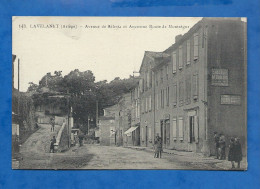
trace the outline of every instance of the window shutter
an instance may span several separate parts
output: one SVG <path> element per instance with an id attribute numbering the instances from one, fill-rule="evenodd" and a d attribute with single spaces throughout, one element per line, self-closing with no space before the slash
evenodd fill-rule
<path id="1" fill-rule="evenodd" d="M 176 52 L 173 52 L 172 57 L 173 71 L 172 69 L 173 73 L 176 73 L 177 65 Z"/>
<path id="2" fill-rule="evenodd" d="M 179 49 L 179 62 L 178 60 L 179 65 L 179 69 L 182 69 L 183 65 L 183 55 L 182 46 L 180 46 Z"/>
<path id="3" fill-rule="evenodd" d="M 187 40 L 187 62 L 186 62 L 188 66 L 190 63 L 190 40 Z"/>
<path id="4" fill-rule="evenodd" d="M 199 55 L 199 38 L 198 33 L 195 33 L 194 36 L 194 60 L 197 60 Z"/>
<path id="5" fill-rule="evenodd" d="M 173 131 L 172 129 L 173 134 L 174 135 L 172 135 L 174 140 L 176 140 L 177 136 L 177 119 L 175 118 L 173 118 Z"/>
<path id="6" fill-rule="evenodd" d="M 179 119 L 178 127 L 179 131 L 178 136 L 179 136 L 179 140 L 183 140 L 184 137 L 183 134 L 184 136 L 183 131 L 183 119 L 181 116 Z"/>
<path id="7" fill-rule="evenodd" d="M 187 129 L 188 133 L 188 142 L 191 143 L 191 127 L 190 126 L 191 122 L 191 118 L 192 117 L 188 116 L 188 122 L 187 127 L 188 125 Z"/>
<path id="8" fill-rule="evenodd" d="M 198 117 L 196 116 L 194 116 L 194 132 L 195 142 L 198 143 L 199 141 L 199 130 Z"/>
<path id="9" fill-rule="evenodd" d="M 177 104 L 177 87 L 176 83 L 173 87 L 173 106 L 176 106 Z"/>

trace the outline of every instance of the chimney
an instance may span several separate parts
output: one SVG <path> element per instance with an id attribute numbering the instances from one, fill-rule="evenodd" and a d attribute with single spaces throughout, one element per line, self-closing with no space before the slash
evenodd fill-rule
<path id="1" fill-rule="evenodd" d="M 182 37 L 182 34 L 175 36 L 175 43 L 179 41 Z"/>

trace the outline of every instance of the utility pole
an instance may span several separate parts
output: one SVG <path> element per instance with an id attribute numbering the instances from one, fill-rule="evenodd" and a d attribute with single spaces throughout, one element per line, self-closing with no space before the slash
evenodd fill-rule
<path id="1" fill-rule="evenodd" d="M 96 127 L 98 127 L 99 120 L 98 117 L 98 100 L 96 100 Z"/>

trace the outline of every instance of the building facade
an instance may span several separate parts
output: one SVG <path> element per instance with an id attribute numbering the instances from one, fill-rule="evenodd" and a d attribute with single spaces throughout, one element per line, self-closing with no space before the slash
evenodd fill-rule
<path id="1" fill-rule="evenodd" d="M 219 18 L 204 18 L 190 29 L 187 33 L 182 36 L 176 36 L 175 43 L 163 52 L 145 52 L 140 71 L 141 79 L 139 83 L 140 95 L 140 106 L 141 110 L 140 119 L 140 146 L 152 146 L 156 135 L 159 134 L 162 138 L 164 148 L 198 152 L 202 152 L 207 155 L 214 154 L 214 146 L 213 131 L 225 134 L 227 143 L 230 137 L 235 136 L 240 137 L 245 153 L 246 139 L 246 24 L 240 20 L 231 18 L 227 19 Z"/>

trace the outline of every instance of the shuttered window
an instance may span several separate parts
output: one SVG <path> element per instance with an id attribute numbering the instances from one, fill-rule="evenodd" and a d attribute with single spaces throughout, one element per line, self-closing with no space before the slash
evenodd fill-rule
<path id="1" fill-rule="evenodd" d="M 195 33 L 194 36 L 194 50 L 193 48 L 194 52 L 194 60 L 197 60 L 199 55 L 199 38 L 198 33 Z"/>
<path id="2" fill-rule="evenodd" d="M 189 65 L 190 63 L 190 52 L 191 54 L 190 49 L 190 40 L 187 40 L 187 55 L 186 56 L 187 60 L 186 64 Z"/>
<path id="3" fill-rule="evenodd" d="M 175 83 L 173 86 L 173 106 L 176 107 L 177 103 L 177 86 Z"/>
<path id="4" fill-rule="evenodd" d="M 152 109 L 152 98 L 150 94 L 149 99 L 149 111 L 153 110 Z"/>
<path id="5" fill-rule="evenodd" d="M 198 74 L 197 73 L 193 75 L 192 86 L 193 95 L 193 99 L 196 100 L 198 99 L 198 91 L 199 93 L 198 89 L 199 91 L 198 86 Z"/>
<path id="6" fill-rule="evenodd" d="M 179 69 L 182 69 L 183 67 L 183 50 L 181 45 L 179 48 L 179 57 L 178 55 L 179 61 L 178 60 L 179 65 Z"/>
<path id="7" fill-rule="evenodd" d="M 172 126 L 173 124 L 172 131 L 172 135 L 174 140 L 178 139 L 177 138 L 177 119 L 175 118 L 173 118 L 173 122 Z"/>
<path id="8" fill-rule="evenodd" d="M 185 92 L 185 98 L 186 104 L 189 104 L 191 101 L 191 76 L 189 75 L 186 76 Z"/>
<path id="9" fill-rule="evenodd" d="M 184 134 L 183 130 L 184 132 L 183 126 L 184 128 L 183 121 L 183 117 L 179 117 L 178 122 L 178 132 L 179 130 L 178 134 L 179 140 L 183 140 L 184 138 Z"/>
<path id="10" fill-rule="evenodd" d="M 169 94 L 170 96 L 169 91 L 169 87 L 167 87 L 166 90 L 166 105 L 169 106 Z"/>
<path id="11" fill-rule="evenodd" d="M 173 52 L 172 57 L 172 62 L 173 68 L 172 72 L 175 73 L 176 73 L 177 67 L 177 61 L 176 52 Z"/>
<path id="12" fill-rule="evenodd" d="M 185 82 L 181 81 L 179 83 L 179 102 L 180 104 L 179 105 L 181 106 L 183 102 L 184 96 L 184 83 Z"/>

